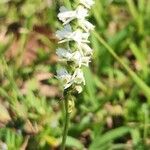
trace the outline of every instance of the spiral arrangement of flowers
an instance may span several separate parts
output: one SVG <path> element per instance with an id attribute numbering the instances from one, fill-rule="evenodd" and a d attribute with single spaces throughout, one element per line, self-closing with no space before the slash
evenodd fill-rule
<path id="1" fill-rule="evenodd" d="M 83 92 L 82 91 L 82 86 L 85 85 L 85 81 L 82 69 L 82 66 L 89 66 L 89 64 L 93 51 L 89 46 L 90 42 L 88 39 L 90 35 L 90 31 L 94 29 L 94 26 L 86 19 L 89 15 L 88 13 L 94 2 L 93 0 L 79 0 L 79 4 L 75 10 L 69 10 L 63 6 L 61 7 L 60 7 L 58 15 L 59 20 L 63 23 L 63 28 L 57 31 L 56 34 L 59 40 L 59 42 L 62 46 L 63 47 L 56 49 L 56 53 L 58 56 L 60 61 L 62 61 L 66 63 L 65 67 L 58 70 L 57 71 L 57 78 L 60 79 L 60 80 L 63 85 L 64 90 L 71 88 L 79 93 Z"/>

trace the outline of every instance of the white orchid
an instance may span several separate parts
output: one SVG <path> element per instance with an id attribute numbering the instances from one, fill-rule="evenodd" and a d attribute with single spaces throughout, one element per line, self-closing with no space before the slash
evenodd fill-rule
<path id="1" fill-rule="evenodd" d="M 87 56 L 92 55 L 93 52 L 93 48 L 92 50 L 91 48 L 88 44 L 84 43 L 79 43 L 77 46 L 81 53 L 85 55 L 85 56 L 87 55 L 89 55 Z"/>
<path id="2" fill-rule="evenodd" d="M 75 89 L 78 93 L 81 93 L 83 89 L 81 85 L 77 85 L 76 84 Z"/>
<path id="3" fill-rule="evenodd" d="M 88 56 L 84 56 L 79 52 L 81 51 L 76 51 L 72 53 L 71 54 L 70 50 L 67 50 L 62 48 L 59 48 L 56 50 L 56 54 L 59 56 L 60 60 L 65 61 L 70 61 L 74 62 L 75 66 L 75 67 L 79 67 L 79 68 L 83 65 L 84 66 L 88 66 L 90 61 L 90 57 Z"/>
<path id="4" fill-rule="evenodd" d="M 61 7 L 60 8 L 60 13 L 58 15 L 59 21 L 60 19 L 63 23 L 63 25 L 67 24 L 73 20 L 76 19 L 77 19 L 81 20 L 86 19 L 84 18 L 88 16 L 88 12 L 87 9 L 83 8 L 85 7 L 79 6 L 75 11 L 71 11 L 66 8 L 63 6 Z"/>
<path id="5" fill-rule="evenodd" d="M 70 50 L 67 50 L 63 48 L 58 48 L 57 50 L 56 48 L 56 53 L 61 60 L 65 59 L 70 60 L 72 56 L 72 54 Z"/>
<path id="6" fill-rule="evenodd" d="M 77 68 L 74 73 L 73 76 L 74 83 L 79 84 L 79 86 L 82 82 L 85 86 L 85 81 L 83 73 L 81 69 Z"/>
<path id="7" fill-rule="evenodd" d="M 65 25 L 72 21 L 72 20 L 77 19 L 78 21 L 79 26 L 84 30 L 87 32 L 89 32 L 89 31 L 94 29 L 94 27 L 90 22 L 85 19 L 88 15 L 88 13 L 87 9 L 83 8 L 85 7 L 80 6 L 76 9 L 78 10 L 72 11 L 69 10 L 63 6 L 60 8 L 60 13 L 58 15 L 59 21 L 60 19 L 63 23 L 63 25 Z"/>
<path id="8" fill-rule="evenodd" d="M 56 31 L 56 36 L 61 40 L 65 39 L 69 37 L 70 37 L 70 36 L 73 32 L 71 27 L 69 23 L 68 25 L 65 25 L 63 29 L 59 30 Z"/>
<path id="9" fill-rule="evenodd" d="M 70 37 L 71 39 L 78 43 L 87 43 L 91 42 L 88 40 L 90 33 L 83 32 L 79 29 L 78 29 L 74 32 L 73 33 Z"/>
<path id="10" fill-rule="evenodd" d="M 64 28 L 60 30 L 59 29 L 56 33 L 56 36 L 60 39 L 59 43 L 69 42 L 70 41 L 74 41 L 78 43 L 89 43 L 89 42 L 88 38 L 90 34 L 85 32 L 83 32 L 79 29 L 75 30 L 77 31 L 72 32 L 71 26 L 69 24 L 65 26 L 64 27 Z"/>
<path id="11" fill-rule="evenodd" d="M 85 81 L 83 73 L 81 69 L 77 68 L 74 73 L 73 75 L 69 74 L 67 70 L 63 68 L 57 71 L 57 78 L 60 79 L 64 86 L 64 90 L 65 89 L 69 88 L 74 82 L 77 86 L 79 83 L 79 85 L 83 83 L 85 86 Z"/>
<path id="12" fill-rule="evenodd" d="M 94 3 L 94 1 L 92 0 L 80 0 L 80 3 L 84 5 L 86 8 L 90 9 L 91 7 Z"/>
<path id="13" fill-rule="evenodd" d="M 76 10 L 76 18 L 80 20 L 85 19 L 88 15 L 88 10 L 86 9 L 82 6 L 78 6 Z"/>
<path id="14" fill-rule="evenodd" d="M 77 66 L 80 68 L 82 66 L 89 66 L 90 58 L 89 56 L 84 56 L 79 52 L 81 51 L 77 51 L 73 53 L 71 59 L 75 64 Z"/>
<path id="15" fill-rule="evenodd" d="M 62 7 L 61 6 L 59 10 L 60 12 L 58 15 L 59 20 L 60 20 L 65 24 L 69 23 L 71 21 L 76 18 L 76 12 L 75 11 L 71 11 L 66 8 L 63 6 Z"/>
<path id="16" fill-rule="evenodd" d="M 68 73 L 68 71 L 66 69 L 62 68 L 63 69 L 59 69 L 57 72 L 57 78 L 60 79 L 63 84 L 64 88 L 65 89 L 69 88 L 73 83 L 72 79 L 72 75 Z"/>
<path id="17" fill-rule="evenodd" d="M 90 31 L 94 29 L 94 26 L 86 19 L 88 15 L 88 11 L 94 3 L 94 1 L 92 0 L 80 0 L 80 2 L 76 10 L 69 10 L 63 6 L 58 10 L 60 11 L 58 15 L 59 20 L 63 22 L 64 28 L 56 32 L 56 36 L 58 37 L 59 41 L 58 43 L 66 43 L 67 49 L 65 48 L 59 48 L 55 51 L 58 56 L 60 61 L 72 62 L 74 63 L 66 63 L 74 66 L 69 67 L 72 68 L 70 72 L 72 72 L 73 73 L 69 73 L 66 69 L 62 69 L 58 70 L 57 74 L 57 78 L 61 80 L 63 84 L 64 89 L 66 89 L 72 86 L 78 93 L 82 92 L 82 84 L 85 85 L 85 81 L 82 69 L 81 70 L 82 66 L 89 66 L 90 59 L 93 51 L 88 44 L 91 42 L 88 39 L 90 35 Z M 76 18 L 77 24 L 77 29 L 75 30 L 72 29 L 72 21 L 75 20 Z M 72 40 L 74 45 L 74 43 L 76 44 L 72 47 L 76 48 L 73 50 L 69 47 L 73 46 L 69 44 Z"/>
<path id="18" fill-rule="evenodd" d="M 88 32 L 94 29 L 94 25 L 92 24 L 88 21 L 84 19 L 82 19 L 78 21 L 80 27 L 87 32 Z"/>

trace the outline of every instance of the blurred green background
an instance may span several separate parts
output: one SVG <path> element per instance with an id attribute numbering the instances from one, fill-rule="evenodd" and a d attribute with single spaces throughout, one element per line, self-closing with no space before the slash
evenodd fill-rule
<path id="1" fill-rule="evenodd" d="M 71 116 L 71 121 L 67 141 L 67 150 L 150 150 L 150 144 L 150 75 L 150 0 L 95 0 L 95 4 L 90 14 L 89 19 L 95 26 L 96 33 L 103 38 L 116 54 L 119 59 L 115 59 L 106 46 L 103 45 L 93 33 L 90 39 L 94 52 L 93 59 L 90 68 L 84 69 L 86 81 L 86 85 L 82 94 L 76 95 L 75 108 Z M 61 5 L 68 7 L 72 7 L 76 0 L 10 0 L 0 0 L 0 150 L 17 150 L 59 150 L 62 136 L 64 117 L 62 111 L 62 90 L 59 81 L 55 78 L 58 59 L 55 53 L 57 45 L 57 40 L 55 36 L 55 32 L 61 25 L 57 18 L 57 14 Z"/>

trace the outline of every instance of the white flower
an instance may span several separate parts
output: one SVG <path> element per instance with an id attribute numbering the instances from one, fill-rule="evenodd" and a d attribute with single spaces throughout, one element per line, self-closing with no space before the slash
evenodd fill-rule
<path id="1" fill-rule="evenodd" d="M 79 7 L 74 11 L 69 10 L 63 6 L 60 8 L 60 13 L 58 15 L 59 21 L 60 19 L 63 23 L 63 25 L 67 24 L 71 21 L 75 19 L 80 19 L 78 20 L 84 19 L 88 16 L 88 12 L 86 8 L 85 10 L 85 8 L 81 6 L 77 6 Z"/>
<path id="2" fill-rule="evenodd" d="M 86 56 L 87 55 L 92 55 L 93 49 L 91 49 L 89 45 L 85 43 L 80 43 L 76 46 L 78 46 L 78 48 L 82 54 Z"/>
<path id="3" fill-rule="evenodd" d="M 82 66 L 88 66 L 90 61 L 91 56 L 93 51 L 88 44 L 90 41 L 88 40 L 90 33 L 88 32 L 94 29 L 94 27 L 90 22 L 85 19 L 88 15 L 88 11 L 94 3 L 94 1 L 92 0 L 80 0 L 80 4 L 78 6 L 76 10 L 69 10 L 63 6 L 63 7 L 60 8 L 60 11 L 58 15 L 59 20 L 63 22 L 64 28 L 56 32 L 56 36 L 59 38 L 59 42 L 57 43 L 61 43 L 68 42 L 65 44 L 68 49 L 63 48 L 59 48 L 55 51 L 61 61 L 72 62 L 70 63 L 66 63 L 69 65 L 73 65 L 69 67 L 72 68 L 70 72 L 72 73 L 70 73 L 65 69 L 61 69 L 57 71 L 57 78 L 61 80 L 62 84 L 63 84 L 64 90 L 70 87 L 71 87 L 77 91 L 78 93 L 82 92 L 82 84 L 86 85 L 85 84 L 85 81 L 83 73 L 81 69 Z M 69 23 L 74 20 L 75 18 L 77 21 L 77 29 L 74 31 Z M 72 45 L 73 44 L 75 43 L 74 48 L 76 47 L 76 49 L 72 50 L 69 48 L 71 43 Z M 70 43 L 71 41 L 75 41 L 74 42 Z"/>
<path id="4" fill-rule="evenodd" d="M 84 5 L 86 8 L 90 9 L 91 7 L 94 3 L 94 1 L 92 0 L 80 0 L 80 3 Z"/>
<path id="5" fill-rule="evenodd" d="M 69 25 L 65 25 L 63 29 L 59 30 L 56 32 L 56 36 L 60 39 L 59 43 L 69 42 L 70 41 L 74 41 L 78 43 L 89 43 L 89 42 L 88 38 L 90 34 L 85 32 L 83 32 L 79 29 L 75 30 L 77 31 L 72 32 L 71 26 L 68 24 Z"/>
<path id="6" fill-rule="evenodd" d="M 80 27 L 87 32 L 89 32 L 89 31 L 94 29 L 94 25 L 92 24 L 88 21 L 84 19 L 82 19 L 78 21 Z"/>
<path id="7" fill-rule="evenodd" d="M 65 24 L 66 24 L 73 20 L 74 18 L 75 20 L 76 12 L 75 11 L 71 11 L 66 8 L 63 6 L 61 7 L 60 7 L 59 11 L 60 9 L 60 13 L 58 15 L 59 20 L 63 22 Z"/>
<path id="8" fill-rule="evenodd" d="M 83 83 L 85 86 L 85 81 L 83 73 L 81 69 L 77 68 L 73 74 L 74 75 L 69 74 L 66 69 L 61 69 L 57 71 L 57 78 L 61 80 L 63 84 L 64 89 L 70 88 L 69 87 L 73 84 L 78 85 L 79 83 L 79 85 Z"/>
<path id="9" fill-rule="evenodd" d="M 84 31 L 84 33 L 80 30 L 78 29 L 74 32 L 73 33 L 71 36 L 72 40 L 76 41 L 78 44 L 81 43 L 89 43 L 90 41 L 89 42 L 88 38 L 90 34 L 91 33 L 85 33 Z"/>
<path id="10" fill-rule="evenodd" d="M 71 35 L 69 34 L 72 34 L 72 30 L 70 24 L 66 25 L 65 25 L 63 29 L 59 30 L 56 31 L 56 36 L 61 40 L 66 38 Z"/>
<path id="11" fill-rule="evenodd" d="M 81 93 L 83 89 L 82 86 L 78 85 L 77 86 L 76 84 L 75 89 L 78 93 Z"/>
<path id="12" fill-rule="evenodd" d="M 73 75 L 74 83 L 79 84 L 79 85 L 83 83 L 85 86 L 85 81 L 83 73 L 81 69 L 77 68 L 74 73 Z"/>
<path id="13" fill-rule="evenodd" d="M 73 84 L 72 75 L 69 74 L 66 69 L 63 68 L 57 71 L 57 78 L 60 79 L 63 84 L 64 89 L 67 89 L 68 88 Z"/>
<path id="14" fill-rule="evenodd" d="M 65 59 L 70 60 L 72 56 L 72 52 L 71 54 L 70 50 L 67 50 L 63 48 L 58 48 L 57 50 L 56 48 L 56 53 L 60 59 Z"/>
<path id="15" fill-rule="evenodd" d="M 78 51 L 77 51 L 73 53 L 71 59 L 79 68 L 83 65 L 84 66 L 88 66 L 90 61 L 90 57 L 86 56 L 84 56 Z"/>
<path id="16" fill-rule="evenodd" d="M 78 6 L 76 12 L 76 18 L 80 20 L 85 19 L 88 15 L 88 10 L 81 6 Z"/>
<path id="17" fill-rule="evenodd" d="M 94 26 L 89 22 L 85 19 L 88 15 L 88 13 L 87 9 L 83 8 L 85 7 L 79 6 L 78 6 L 77 10 L 73 11 L 68 10 L 68 9 L 63 6 L 60 8 L 60 13 L 58 15 L 59 21 L 60 19 L 63 23 L 63 25 L 67 24 L 73 20 L 76 19 L 78 19 L 79 26 L 87 32 L 94 29 Z"/>
<path id="18" fill-rule="evenodd" d="M 8 148 L 7 144 L 0 141 L 0 150 L 8 150 Z"/>
<path id="19" fill-rule="evenodd" d="M 62 48 L 58 48 L 56 51 L 56 54 L 59 56 L 60 60 L 67 61 L 73 61 L 77 68 L 78 66 L 80 68 L 82 65 L 87 66 L 88 66 L 90 61 L 90 57 L 89 56 L 85 56 L 80 53 L 80 51 L 76 51 L 72 53 L 71 54 L 70 50 L 67 50 Z"/>

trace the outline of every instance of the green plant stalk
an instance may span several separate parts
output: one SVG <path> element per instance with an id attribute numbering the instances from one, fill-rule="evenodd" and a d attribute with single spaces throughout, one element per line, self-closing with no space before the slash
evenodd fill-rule
<path id="1" fill-rule="evenodd" d="M 8 65 L 4 57 L 1 58 L 1 59 L 3 66 L 4 66 L 6 75 L 11 85 L 12 91 L 14 91 L 16 93 L 15 96 L 14 96 L 8 99 L 13 101 L 10 102 L 15 103 L 17 100 L 17 96 L 18 96 L 22 99 L 24 99 L 23 95 L 21 94 L 19 89 L 17 85 L 13 76 L 13 73 L 11 69 Z M 6 96 L 6 94 L 4 93 L 4 89 L 3 91 L 1 90 L 0 92 L 3 92 L 3 94 L 5 94 L 4 96 Z"/>
<path id="2" fill-rule="evenodd" d="M 137 9 L 133 1 L 134 0 L 126 0 L 127 3 L 132 16 L 133 16 L 133 17 L 137 24 L 138 28 L 138 30 L 139 34 L 143 34 L 144 30 L 143 17 L 142 12 L 139 12 L 141 11 Z M 145 1 L 142 2 L 142 1 L 142 0 L 140 0 L 141 2 L 139 2 L 138 1 L 138 5 L 142 4 L 143 5 L 142 3 Z"/>
<path id="3" fill-rule="evenodd" d="M 133 80 L 141 89 L 146 96 L 149 101 L 150 104 L 150 87 L 144 83 L 144 81 L 139 78 L 134 71 L 131 70 L 119 57 L 115 52 L 106 42 L 101 36 L 94 31 L 93 33 L 98 40 L 108 51 L 124 68 L 126 70 Z"/>
<path id="4" fill-rule="evenodd" d="M 71 4 L 70 0 L 65 0 L 63 1 L 65 5 L 65 6 L 69 8 L 70 10 L 71 8 Z"/>
<path id="5" fill-rule="evenodd" d="M 11 98 L 11 96 L 10 98 L 6 91 L 2 88 L 0 86 L 0 96 L 2 96 L 10 100 Z"/>
<path id="6" fill-rule="evenodd" d="M 65 100 L 63 100 L 64 104 L 65 113 L 65 117 L 64 128 L 62 141 L 61 150 L 65 150 L 65 147 L 67 136 L 69 124 L 69 119 L 70 119 L 69 114 L 69 110 L 68 107 L 69 109 L 68 104 L 69 101 L 67 96 Z"/>
<path id="7" fill-rule="evenodd" d="M 149 116 L 149 112 L 147 107 L 145 107 L 144 110 L 144 119 L 143 132 L 143 139 L 146 143 L 147 136 L 148 134 L 148 130 Z"/>
<path id="8" fill-rule="evenodd" d="M 26 20 L 24 24 L 24 28 L 28 30 L 28 32 L 26 33 L 22 33 L 21 36 L 19 43 L 20 41 L 19 45 L 20 43 L 18 51 L 18 56 L 16 60 L 17 69 L 22 65 L 24 53 L 25 51 L 25 46 L 26 46 L 29 35 L 29 34 L 32 30 L 33 26 L 32 21 L 32 17 L 28 17 L 30 18 L 26 18 Z"/>

